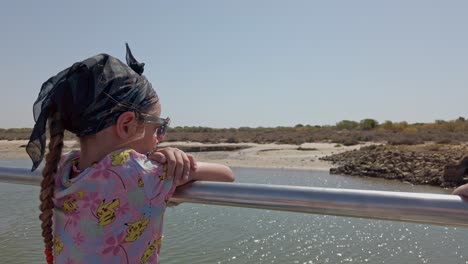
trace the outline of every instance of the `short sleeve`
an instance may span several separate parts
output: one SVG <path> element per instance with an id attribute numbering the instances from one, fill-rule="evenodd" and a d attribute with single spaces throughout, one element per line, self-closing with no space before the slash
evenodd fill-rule
<path id="1" fill-rule="evenodd" d="M 164 165 L 163 174 L 165 177 L 163 180 L 165 196 L 165 201 L 167 202 L 173 195 L 177 186 L 174 182 L 173 179 L 173 178 L 168 179 L 167 176 L 167 165 Z"/>
<path id="2" fill-rule="evenodd" d="M 173 181 L 173 178 L 167 178 L 167 165 L 161 164 L 155 161 L 149 159 L 144 155 L 133 151 L 132 155 L 135 161 L 141 169 L 140 176 L 142 178 L 138 180 L 140 181 L 140 186 L 144 188 L 146 196 L 153 200 L 155 199 L 159 202 L 167 202 L 173 195 L 175 191 L 176 185 Z"/>

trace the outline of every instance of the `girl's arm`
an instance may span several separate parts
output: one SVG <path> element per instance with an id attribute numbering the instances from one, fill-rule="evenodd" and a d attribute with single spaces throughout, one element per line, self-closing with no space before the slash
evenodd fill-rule
<path id="1" fill-rule="evenodd" d="M 201 162 L 197 162 L 197 166 L 195 170 L 191 171 L 188 179 L 181 182 L 177 185 L 179 186 L 191 181 L 199 180 L 204 181 L 214 181 L 227 182 L 231 182 L 235 180 L 235 176 L 230 168 L 224 165 L 212 163 Z"/>
<path id="2" fill-rule="evenodd" d="M 165 164 L 167 164 L 168 168 L 167 174 L 169 178 L 174 178 L 174 183 L 178 186 L 185 184 L 188 182 L 197 180 L 208 181 L 213 181 L 230 182 L 234 181 L 235 177 L 231 169 L 224 165 L 212 163 L 200 162 L 196 162 L 192 155 L 186 153 L 176 148 L 167 147 L 154 152 L 150 153 L 149 158 L 158 162 Z"/>

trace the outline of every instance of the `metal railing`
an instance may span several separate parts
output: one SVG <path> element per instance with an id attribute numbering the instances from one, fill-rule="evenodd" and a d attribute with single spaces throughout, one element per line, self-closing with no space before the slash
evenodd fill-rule
<path id="1" fill-rule="evenodd" d="M 178 188 L 171 201 L 220 205 L 266 209 L 306 213 L 331 215 L 389 220 L 457 226 L 468 227 L 468 199 L 453 195 L 400 192 L 377 191 L 327 188 L 302 187 L 294 186 L 236 183 L 202 182 L 195 182 Z M 32 173 L 25 169 L 0 167 L 0 182 L 35 185 L 39 185 L 41 177 L 38 172 Z"/>

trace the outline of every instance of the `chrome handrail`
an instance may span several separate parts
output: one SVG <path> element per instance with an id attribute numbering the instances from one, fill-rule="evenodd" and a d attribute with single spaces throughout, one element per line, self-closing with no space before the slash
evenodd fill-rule
<path id="1" fill-rule="evenodd" d="M 170 201 L 232 206 L 276 210 L 316 214 L 320 214 L 389 220 L 468 227 L 468 199 L 455 195 L 420 193 L 398 192 L 363 190 L 275 185 L 239 183 L 195 182 L 178 188 Z M 0 182 L 21 184 L 40 185 L 40 177 L 39 172 L 31 173 L 28 169 L 0 167 Z"/>

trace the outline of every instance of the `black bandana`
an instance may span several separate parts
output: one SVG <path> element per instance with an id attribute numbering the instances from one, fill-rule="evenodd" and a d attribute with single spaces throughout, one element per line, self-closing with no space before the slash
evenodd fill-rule
<path id="1" fill-rule="evenodd" d="M 55 107 L 60 115 L 61 124 L 63 128 L 70 131 L 80 137 L 94 134 L 114 124 L 119 115 L 126 111 L 132 111 L 139 112 L 144 107 L 157 102 L 158 98 L 149 81 L 142 75 L 144 64 L 136 61 L 127 45 L 127 65 L 107 54 L 100 54 L 76 63 L 52 77 L 43 84 L 38 97 L 33 107 L 34 118 L 36 122 L 26 149 L 33 162 L 32 172 L 38 167 L 44 156 L 46 140 L 46 126 L 47 120 L 50 116 L 51 106 Z"/>

